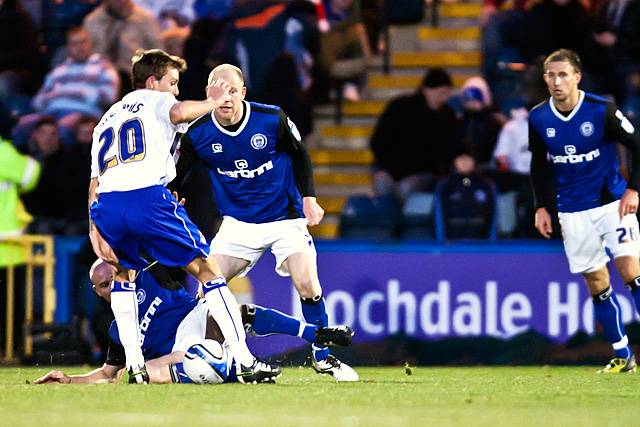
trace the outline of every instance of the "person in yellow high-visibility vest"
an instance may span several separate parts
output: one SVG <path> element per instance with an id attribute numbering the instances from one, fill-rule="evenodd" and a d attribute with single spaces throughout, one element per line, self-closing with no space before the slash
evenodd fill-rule
<path id="1" fill-rule="evenodd" d="M 20 250 L 13 250 L 13 245 L 2 243 L 3 239 L 21 235 L 32 218 L 26 211 L 18 195 L 33 189 L 37 183 L 40 175 L 41 168 L 39 163 L 31 157 L 20 154 L 11 143 L 0 138 L 0 268 L 5 267 L 10 264 L 23 264 L 25 254 Z"/>
<path id="2" fill-rule="evenodd" d="M 31 216 L 26 211 L 19 196 L 20 193 L 32 190 L 36 185 L 40 176 L 41 166 L 37 161 L 30 157 L 19 153 L 12 144 L 0 137 L 0 345 L 0 355 L 4 347 L 4 340 L 6 316 L 6 266 L 11 265 L 22 265 L 26 260 L 26 252 L 21 248 L 9 242 L 3 242 L 4 239 L 16 237 L 21 235 L 31 220 Z M 18 277 L 14 291 L 15 296 L 14 305 L 14 325 L 19 325 L 24 313 L 24 292 L 17 292 L 24 289 Z M 21 328 L 14 327 L 15 334 L 13 342 L 19 342 Z M 19 276 L 24 277 L 24 269 L 19 269 L 15 272 Z"/>

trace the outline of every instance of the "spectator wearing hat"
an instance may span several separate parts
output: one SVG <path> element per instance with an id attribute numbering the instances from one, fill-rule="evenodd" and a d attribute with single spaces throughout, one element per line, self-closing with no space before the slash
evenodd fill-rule
<path id="1" fill-rule="evenodd" d="M 491 92 L 487 83 L 483 78 L 476 76 L 466 80 L 462 89 L 462 139 L 463 149 L 472 153 L 481 169 L 486 169 L 491 163 L 499 132 L 505 122 L 506 118 L 494 108 Z"/>
<path id="2" fill-rule="evenodd" d="M 452 82 L 448 73 L 440 68 L 433 68 L 427 71 L 420 86 L 414 93 L 401 96 L 392 100 L 378 119 L 370 144 L 375 157 L 373 176 L 374 192 L 378 195 L 394 194 L 403 200 L 412 192 L 421 191 L 431 191 L 436 177 L 447 175 L 459 136 L 459 123 L 454 112 L 447 103 L 451 94 Z"/>

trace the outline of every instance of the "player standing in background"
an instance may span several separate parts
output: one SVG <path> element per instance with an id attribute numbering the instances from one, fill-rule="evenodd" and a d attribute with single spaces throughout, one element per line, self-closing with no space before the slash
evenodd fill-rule
<path id="1" fill-rule="evenodd" d="M 265 250 L 270 249 L 276 257 L 276 272 L 283 276 L 290 276 L 301 298 L 302 312 L 307 322 L 322 327 L 328 326 L 328 319 L 317 272 L 315 247 L 306 225 L 317 226 L 325 212 L 316 202 L 311 161 L 297 128 L 279 107 L 244 101 L 246 90 L 241 69 L 228 64 L 222 64 L 210 72 L 206 94 L 210 97 L 216 81 L 223 81 L 227 85 L 222 104 L 190 125 L 188 132 L 182 136 L 176 183 L 180 183 L 197 156 L 201 157 L 209 171 L 216 201 L 223 218 L 222 224 L 211 244 L 212 252 L 226 279 L 246 275 L 256 263 Z M 313 345 L 312 365 L 317 372 L 331 374 L 337 381 L 358 381 L 358 375 L 354 370 L 331 355 L 328 348 Z"/>
<path id="2" fill-rule="evenodd" d="M 615 356 L 599 373 L 613 373 L 635 371 L 637 366 L 621 318 L 621 309 L 611 285 L 607 266 L 608 258 L 604 245 L 610 250 L 618 272 L 635 299 L 636 309 L 640 309 L 640 250 L 638 224 L 636 216 L 638 205 L 638 188 L 640 181 L 640 140 L 632 125 L 613 103 L 578 89 L 582 74 L 582 66 L 578 55 L 571 50 L 562 49 L 549 54 L 544 63 L 544 79 L 552 97 L 532 109 L 529 116 L 529 147 L 532 153 L 531 176 L 536 201 L 535 228 L 548 239 L 552 231 L 551 218 L 544 204 L 545 185 L 548 174 L 554 174 L 557 185 L 557 204 L 564 246 L 571 272 L 582 274 L 593 299 L 595 314 L 613 347 Z M 630 149 L 632 162 L 629 183 L 620 174 L 616 151 L 616 143 L 621 143 Z"/>
<path id="3" fill-rule="evenodd" d="M 209 254 L 205 239 L 188 217 L 184 209 L 164 186 L 175 177 L 175 166 L 171 151 L 177 132 L 186 131 L 186 123 L 221 105 L 228 85 L 221 81 L 212 82 L 208 100 L 177 102 L 179 73 L 186 68 L 185 60 L 156 49 L 138 52 L 132 60 L 132 81 L 134 90 L 110 108 L 95 128 L 92 150 L 91 181 L 89 191 L 90 218 L 90 236 L 96 255 L 118 265 L 110 303 L 119 329 L 120 339 L 125 350 L 126 362 L 131 382 L 147 382 L 138 326 L 134 271 L 145 267 L 148 263 L 139 255 L 143 251 L 164 265 L 182 267 L 204 284 L 207 305 L 238 360 L 238 375 L 241 381 L 253 382 L 279 375 L 279 370 L 256 360 L 246 346 L 244 331 L 235 299 L 229 290 L 219 268 Z"/>

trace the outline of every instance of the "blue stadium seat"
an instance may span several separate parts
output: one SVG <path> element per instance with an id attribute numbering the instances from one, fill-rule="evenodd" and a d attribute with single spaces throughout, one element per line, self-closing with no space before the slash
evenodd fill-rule
<path id="1" fill-rule="evenodd" d="M 340 236 L 346 238 L 360 238 L 380 240 L 391 239 L 398 236 L 398 230 L 402 215 L 401 206 L 400 202 L 393 196 L 388 196 L 370 197 L 366 195 L 354 195 L 349 197 L 345 203 L 340 219 Z"/>
<path id="2" fill-rule="evenodd" d="M 435 227 L 436 240 L 441 241 L 456 239 L 481 239 L 496 240 L 497 234 L 497 195 L 495 186 L 491 180 L 483 176 L 476 175 L 468 177 L 453 175 L 439 182 L 436 187 L 434 205 Z"/>
<path id="3" fill-rule="evenodd" d="M 402 236 L 405 239 L 433 239 L 433 215 L 434 193 L 417 192 L 409 195 L 406 200 L 403 207 Z"/>

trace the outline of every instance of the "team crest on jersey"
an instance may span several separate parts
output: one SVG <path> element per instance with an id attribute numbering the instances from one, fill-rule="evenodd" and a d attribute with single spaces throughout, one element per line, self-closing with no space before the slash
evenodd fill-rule
<path id="1" fill-rule="evenodd" d="M 215 143 L 211 145 L 211 146 L 213 153 L 222 153 L 223 151 L 223 149 L 222 144 L 218 143 Z"/>
<path id="2" fill-rule="evenodd" d="M 548 138 L 554 138 L 556 136 L 556 132 L 555 128 L 546 128 L 546 134 Z"/>
<path id="3" fill-rule="evenodd" d="M 580 126 L 580 132 L 584 137 L 588 137 L 592 135 L 594 132 L 594 124 L 589 121 L 584 121 Z"/>
<path id="4" fill-rule="evenodd" d="M 258 133 L 253 135 L 250 142 L 252 147 L 257 150 L 260 150 L 266 147 L 267 143 L 267 137 L 260 133 Z"/>
<path id="5" fill-rule="evenodd" d="M 145 301 L 146 297 L 146 293 L 144 289 L 138 289 L 136 292 L 136 298 L 137 302 L 139 305 L 143 303 Z"/>

